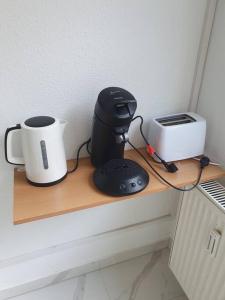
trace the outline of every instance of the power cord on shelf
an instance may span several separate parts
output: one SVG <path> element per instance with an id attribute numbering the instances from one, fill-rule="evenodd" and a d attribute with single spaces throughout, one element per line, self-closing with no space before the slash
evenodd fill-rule
<path id="1" fill-rule="evenodd" d="M 221 164 L 218 164 L 220 163 L 210 161 L 210 163 L 208 164 L 216 166 L 221 166 Z M 194 157 L 193 160 L 200 161 L 201 159 L 202 158 Z"/>
<path id="2" fill-rule="evenodd" d="M 171 187 L 179 191 L 180 191 L 184 192 L 193 190 L 200 182 L 202 174 L 204 168 L 209 165 L 210 161 L 208 157 L 204 156 L 200 159 L 200 171 L 196 182 L 192 187 L 184 189 L 178 187 L 172 184 L 167 180 L 155 169 L 141 152 L 129 141 L 128 142 L 128 143 L 142 158 L 153 171 L 162 181 Z"/>
<path id="3" fill-rule="evenodd" d="M 79 161 L 80 153 L 81 149 L 86 145 L 86 149 L 89 154 L 90 154 L 89 146 L 91 139 L 90 137 L 88 140 L 81 144 L 79 148 L 78 149 L 76 159 L 75 165 L 74 165 L 73 169 L 67 171 L 68 174 L 72 173 L 76 171 L 79 165 Z"/>

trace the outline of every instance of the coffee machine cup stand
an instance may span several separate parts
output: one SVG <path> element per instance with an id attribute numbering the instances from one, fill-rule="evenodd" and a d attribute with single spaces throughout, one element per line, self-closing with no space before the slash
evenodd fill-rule
<path id="1" fill-rule="evenodd" d="M 134 161 L 129 159 L 119 158 L 115 158 L 108 161 L 104 164 L 95 170 L 93 176 L 93 180 L 97 188 L 106 194 L 113 196 L 124 196 L 137 193 L 141 191 L 148 185 L 149 181 L 149 175 L 139 164 Z M 117 141 L 121 143 L 125 143 L 125 135 L 120 135 L 122 136 L 117 136 Z"/>

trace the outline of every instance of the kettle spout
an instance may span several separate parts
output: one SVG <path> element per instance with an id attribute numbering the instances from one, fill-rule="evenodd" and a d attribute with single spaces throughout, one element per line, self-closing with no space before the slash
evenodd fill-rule
<path id="1" fill-rule="evenodd" d="M 59 120 L 61 131 L 62 133 L 62 135 L 68 122 L 65 120 Z"/>

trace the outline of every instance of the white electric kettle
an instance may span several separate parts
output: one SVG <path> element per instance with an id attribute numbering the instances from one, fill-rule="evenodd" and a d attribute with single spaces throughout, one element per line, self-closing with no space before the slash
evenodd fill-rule
<path id="1" fill-rule="evenodd" d="M 63 136 L 64 129 L 67 122 L 63 120 L 59 120 L 48 116 L 36 116 L 28 119 L 23 123 L 7 129 L 5 135 L 5 157 L 8 163 L 18 165 L 25 165 L 26 175 L 28 182 L 36 186 L 48 186 L 53 185 L 63 180 L 67 174 L 67 167 L 64 147 Z M 15 157 L 13 154 L 12 148 L 13 134 L 21 130 L 22 140 L 22 149 L 23 157 Z"/>

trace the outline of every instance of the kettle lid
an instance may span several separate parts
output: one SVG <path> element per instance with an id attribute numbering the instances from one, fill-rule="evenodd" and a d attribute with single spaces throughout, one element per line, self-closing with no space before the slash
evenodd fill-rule
<path id="1" fill-rule="evenodd" d="M 55 119 L 51 117 L 47 116 L 38 116 L 34 117 L 27 119 L 24 123 L 26 126 L 38 128 L 39 127 L 45 127 L 50 125 L 54 123 L 55 121 Z"/>

